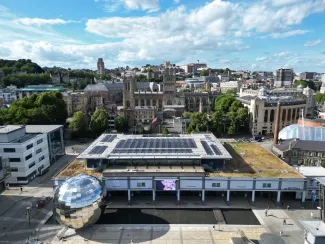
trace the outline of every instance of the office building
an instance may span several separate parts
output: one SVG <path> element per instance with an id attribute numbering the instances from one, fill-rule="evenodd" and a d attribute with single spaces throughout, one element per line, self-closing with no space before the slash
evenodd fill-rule
<path id="1" fill-rule="evenodd" d="M 283 69 L 281 68 L 276 70 L 276 74 L 274 84 L 275 87 L 292 87 L 293 83 L 294 75 L 294 73 L 292 69 Z"/>
<path id="2" fill-rule="evenodd" d="M 43 92 L 57 91 L 61 92 L 65 92 L 66 90 L 66 88 L 60 86 L 46 85 L 29 85 L 31 86 L 27 86 L 18 90 L 19 99 L 21 99 L 25 97 L 28 97 L 34 94 L 39 94 Z"/>

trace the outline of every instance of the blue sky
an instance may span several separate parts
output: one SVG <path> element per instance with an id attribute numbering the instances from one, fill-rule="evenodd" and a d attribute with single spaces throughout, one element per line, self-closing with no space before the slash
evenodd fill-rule
<path id="1" fill-rule="evenodd" d="M 138 66 L 148 64 L 159 64 L 166 60 L 181 65 L 199 60 L 206 63 L 212 68 L 226 68 L 246 70 L 264 70 L 273 71 L 277 68 L 294 68 L 296 72 L 309 71 L 325 72 L 325 0 L 223 0 L 96 0 L 0 0 L 0 58 L 9 59 L 29 58 L 43 66 L 57 66 L 75 68 L 88 68 L 95 69 L 98 56 L 104 58 L 106 67 L 110 68 L 120 66 Z"/>

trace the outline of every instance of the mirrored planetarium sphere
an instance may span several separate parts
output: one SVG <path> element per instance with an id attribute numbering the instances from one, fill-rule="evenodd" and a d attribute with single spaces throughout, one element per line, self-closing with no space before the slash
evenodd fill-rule
<path id="1" fill-rule="evenodd" d="M 71 228 L 78 229 L 86 227 L 91 225 L 97 222 L 102 212 L 102 208 L 101 210 L 104 195 L 104 191 L 100 181 L 95 177 L 84 174 L 79 174 L 79 175 L 72 177 L 68 179 L 61 185 L 56 189 L 53 200 L 53 213 L 59 223 L 63 225 L 67 226 Z"/>

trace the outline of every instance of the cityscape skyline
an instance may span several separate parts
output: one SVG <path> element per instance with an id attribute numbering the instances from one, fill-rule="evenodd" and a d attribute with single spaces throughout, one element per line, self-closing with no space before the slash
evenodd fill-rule
<path id="1" fill-rule="evenodd" d="M 169 0 L 165 1 L 153 0 L 85 0 L 82 5 L 76 0 L 66 2 L 62 0 L 45 2 L 38 0 L 33 0 L 32 5 L 38 8 L 31 8 L 31 2 L 3 0 L 0 5 L 0 29 L 2 36 L 0 43 L 0 59 L 30 59 L 42 66 L 57 66 L 65 68 L 87 68 L 95 70 L 98 57 L 103 57 L 107 69 L 119 66 L 139 66 L 147 64 L 160 64 L 167 60 L 180 65 L 200 61 L 206 63 L 212 68 L 227 68 L 239 70 L 264 70 L 273 71 L 278 68 L 292 68 L 297 72 L 309 71 L 324 72 L 325 68 L 324 23 L 325 0 L 302 1 L 298 0 L 275 0 L 253 1 L 248 4 L 242 1 L 201 1 Z"/>

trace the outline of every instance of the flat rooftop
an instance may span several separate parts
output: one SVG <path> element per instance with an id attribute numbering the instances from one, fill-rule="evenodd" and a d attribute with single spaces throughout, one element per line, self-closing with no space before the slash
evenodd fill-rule
<path id="1" fill-rule="evenodd" d="M 177 135 L 135 135 L 113 134 L 103 134 L 98 138 L 83 152 L 78 157 L 78 159 L 158 159 L 231 159 L 231 156 L 228 151 L 224 148 L 216 137 L 210 133 L 205 134 Z"/>
<path id="2" fill-rule="evenodd" d="M 72 161 L 64 168 L 64 169 L 60 171 L 58 175 L 54 176 L 57 178 L 62 178 L 71 177 L 82 173 L 91 175 L 98 178 L 102 178 L 102 173 L 100 172 L 96 172 L 92 170 L 87 170 L 86 167 L 86 163 L 80 160 L 76 159 Z"/>
<path id="3" fill-rule="evenodd" d="M 226 163 L 226 169 L 221 170 L 213 173 L 209 173 L 209 176 L 232 177 L 245 177 L 268 178 L 304 178 L 301 174 L 287 164 L 271 153 L 262 147 L 258 143 L 252 142 L 243 142 L 241 143 L 227 143 L 225 147 L 231 155 L 233 159 Z"/>
<path id="4" fill-rule="evenodd" d="M 300 166 L 298 167 L 294 167 L 298 172 L 307 177 L 309 176 L 312 177 L 325 177 L 325 168 L 321 167 L 322 166 L 316 167 Z"/>
<path id="5" fill-rule="evenodd" d="M 26 133 L 48 133 L 58 129 L 64 126 L 62 125 L 26 125 Z"/>
<path id="6" fill-rule="evenodd" d="M 22 129 L 25 126 L 19 125 L 7 125 L 5 126 L 0 126 L 0 134 L 6 134 L 12 132 L 16 130 Z"/>

